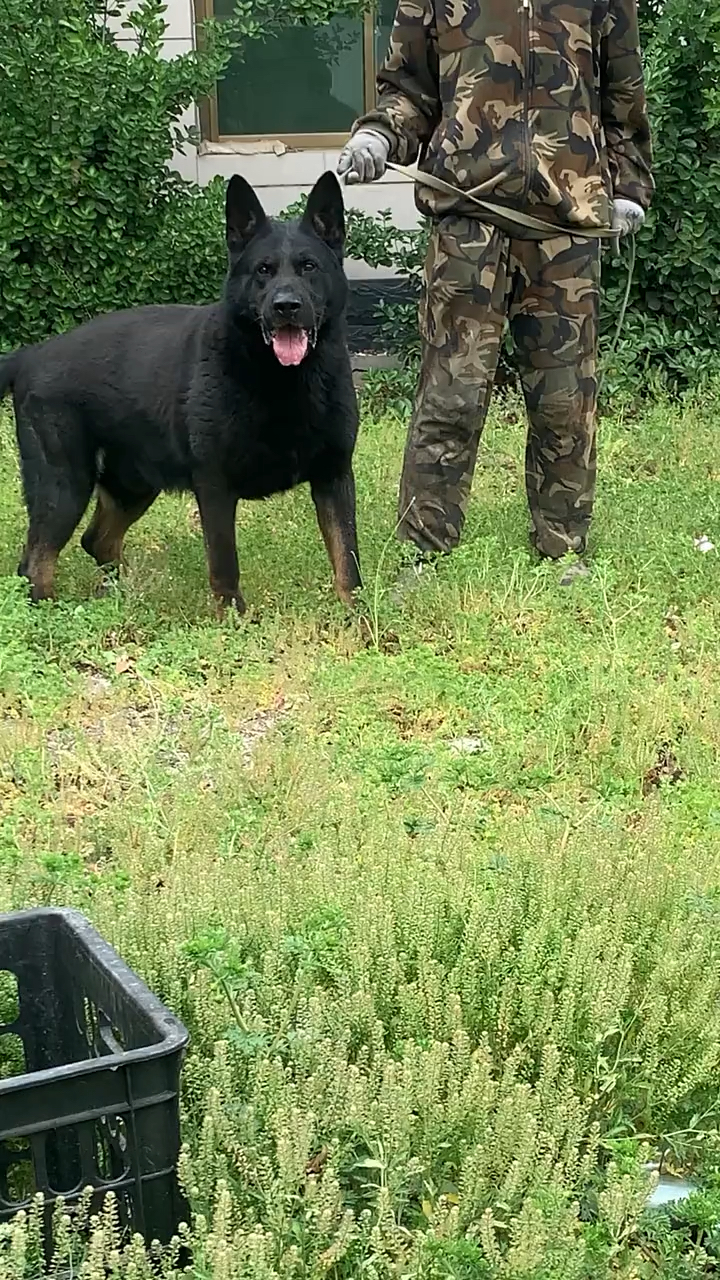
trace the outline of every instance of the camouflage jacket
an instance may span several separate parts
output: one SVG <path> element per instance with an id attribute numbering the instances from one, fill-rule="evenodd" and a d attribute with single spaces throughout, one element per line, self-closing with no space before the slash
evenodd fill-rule
<path id="1" fill-rule="evenodd" d="M 607 227 L 612 196 L 626 197 L 647 209 L 653 192 L 650 137 L 640 56 L 636 0 L 399 0 L 388 55 L 378 75 L 378 106 L 355 124 L 382 131 L 391 141 L 390 159 L 403 165 L 414 162 L 458 189 L 533 215 L 562 229 Z M 439 216 L 450 211 L 478 216 L 472 204 L 418 184 L 417 201 L 421 212 Z"/>

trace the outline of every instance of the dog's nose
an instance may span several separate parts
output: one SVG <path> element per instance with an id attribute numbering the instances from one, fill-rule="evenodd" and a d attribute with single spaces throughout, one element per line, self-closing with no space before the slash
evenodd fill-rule
<path id="1" fill-rule="evenodd" d="M 286 319 L 292 319 L 300 310 L 302 303 L 295 295 L 289 293 L 279 293 L 273 300 L 273 307 L 277 314 Z"/>

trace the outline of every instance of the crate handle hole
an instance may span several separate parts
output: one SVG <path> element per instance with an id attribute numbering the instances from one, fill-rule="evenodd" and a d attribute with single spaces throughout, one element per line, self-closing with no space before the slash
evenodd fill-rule
<path id="1" fill-rule="evenodd" d="M 0 1206 L 17 1208 L 30 1201 L 37 1190 L 29 1140 L 15 1137 L 0 1144 Z"/>
<path id="2" fill-rule="evenodd" d="M 8 970 L 0 969 L 0 1026 L 9 1027 L 18 1020 L 20 1013 L 19 991 L 17 978 L 15 974 Z"/>
<path id="3" fill-rule="evenodd" d="M 115 1055 L 126 1052 L 125 1039 L 122 1032 L 114 1025 L 111 1020 L 103 1011 L 99 1009 L 98 1024 L 99 1036 L 105 1052 Z"/>
<path id="4" fill-rule="evenodd" d="M 12 1033 L 0 1034 L 0 1081 L 25 1074 L 27 1070 L 24 1045 L 20 1036 Z"/>
<path id="5" fill-rule="evenodd" d="M 77 1132 L 71 1127 L 48 1131 L 45 1140 L 45 1158 L 49 1187 L 55 1194 L 66 1195 L 80 1191 L 83 1182 L 80 1149 Z"/>
<path id="6" fill-rule="evenodd" d="M 127 1176 L 130 1170 L 130 1152 L 126 1125 L 122 1116 L 103 1116 L 95 1125 L 95 1149 L 97 1173 L 102 1182 L 114 1182 Z"/>
<path id="7" fill-rule="evenodd" d="M 79 1027 L 88 1045 L 88 1053 L 90 1057 L 95 1057 L 126 1052 L 126 1038 L 100 1006 L 93 1005 L 86 997 L 83 1002 L 83 1010 L 84 1026 Z"/>

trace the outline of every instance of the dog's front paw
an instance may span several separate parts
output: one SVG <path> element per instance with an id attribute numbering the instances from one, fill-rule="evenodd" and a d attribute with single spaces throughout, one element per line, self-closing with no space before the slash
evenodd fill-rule
<path id="1" fill-rule="evenodd" d="M 99 580 L 94 589 L 94 595 L 98 598 L 105 597 L 117 593 L 120 589 L 120 571 L 119 566 L 108 566 L 103 571 Z"/>
<path id="2" fill-rule="evenodd" d="M 219 620 L 225 615 L 228 609 L 232 609 L 240 616 L 246 615 L 247 606 L 243 596 L 239 590 L 231 593 L 219 592 L 214 593 L 215 597 L 215 601 L 216 613 Z"/>
<path id="3" fill-rule="evenodd" d="M 358 593 L 361 588 L 360 580 L 355 580 L 346 582 L 336 579 L 334 583 L 335 592 L 338 599 L 347 609 L 354 611 L 357 606 Z"/>

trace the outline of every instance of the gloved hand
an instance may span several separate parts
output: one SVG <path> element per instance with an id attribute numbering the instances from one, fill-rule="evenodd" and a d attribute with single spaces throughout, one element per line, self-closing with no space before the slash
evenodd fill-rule
<path id="1" fill-rule="evenodd" d="M 618 238 L 637 233 L 641 228 L 645 220 L 645 213 L 641 206 L 635 202 L 624 198 L 617 198 L 613 201 L 612 210 L 612 229 Z"/>
<path id="2" fill-rule="evenodd" d="M 349 141 L 341 153 L 337 168 L 337 172 L 349 185 L 374 181 L 380 178 L 385 171 L 390 151 L 390 143 L 385 136 L 368 129 L 360 129 Z"/>

